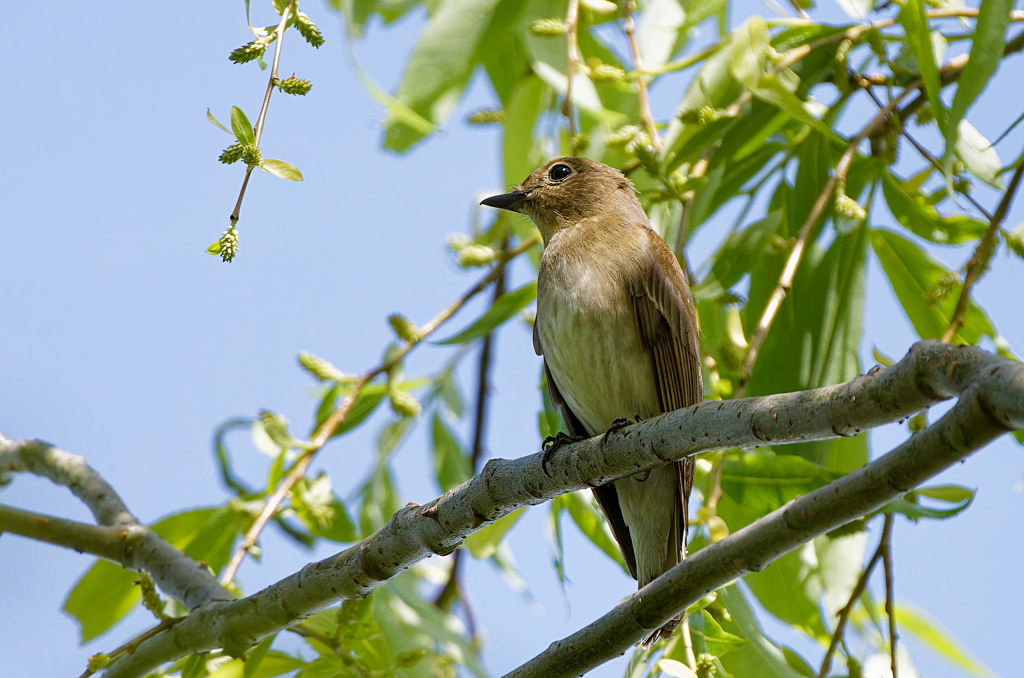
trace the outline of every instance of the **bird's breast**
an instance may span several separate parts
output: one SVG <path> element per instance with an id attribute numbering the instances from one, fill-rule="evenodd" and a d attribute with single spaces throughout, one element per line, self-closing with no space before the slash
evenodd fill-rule
<path id="1" fill-rule="evenodd" d="M 630 279 L 638 267 L 637 259 L 620 250 L 620 257 L 581 257 L 564 254 L 553 241 L 546 252 L 541 265 L 537 313 L 538 333 L 547 363 L 559 391 L 570 408 L 592 435 L 606 431 L 617 418 L 652 417 L 660 411 L 650 354 L 641 344 L 636 321 Z"/>

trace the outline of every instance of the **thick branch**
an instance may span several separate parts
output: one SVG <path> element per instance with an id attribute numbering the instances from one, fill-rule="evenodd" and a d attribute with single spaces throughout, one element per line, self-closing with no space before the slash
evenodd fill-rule
<path id="1" fill-rule="evenodd" d="M 723 540 L 698 551 L 617 606 L 605 616 L 549 648 L 503 678 L 568 678 L 578 676 L 626 652 L 632 645 L 707 594 L 751 572 L 760 571 L 781 556 L 827 532 L 879 508 L 960 461 L 1011 427 L 1024 427 L 1024 367 L 1012 363 L 994 369 L 969 385 L 954 408 L 936 423 L 881 458 L 765 516 Z M 1008 404 L 1014 413 L 1002 408 Z"/>
<path id="2" fill-rule="evenodd" d="M 490 460 L 481 474 L 426 505 L 407 504 L 383 529 L 335 556 L 307 565 L 301 571 L 244 600 L 207 605 L 117 663 L 106 674 L 111 678 L 141 675 L 169 660 L 220 647 L 236 657 L 258 641 L 341 599 L 365 596 L 377 585 L 432 554 L 449 554 L 472 532 L 522 506 L 539 504 L 566 492 L 594 486 L 711 449 L 783 444 L 855 434 L 867 428 L 903 419 L 939 401 L 961 394 L 961 401 L 943 419 L 889 455 L 797 501 L 691 557 L 612 613 L 607 631 L 599 629 L 601 649 L 591 644 L 581 658 L 576 645 L 557 644 L 544 656 L 568 654 L 590 666 L 622 653 L 627 647 L 708 591 L 767 563 L 813 537 L 868 512 L 912 488 L 1006 430 L 1024 427 L 1024 367 L 976 348 L 921 342 L 897 366 L 877 369 L 846 384 L 803 392 L 722 402 L 708 401 L 635 424 L 616 434 L 566 446 L 542 465 L 543 452 L 514 460 Z"/>
<path id="3" fill-rule="evenodd" d="M 66 487 L 89 507 L 99 525 L 117 528 L 122 532 L 121 543 L 116 554 L 98 553 L 132 570 L 147 572 L 165 593 L 179 600 L 191 609 L 211 601 L 232 600 L 231 594 L 219 585 L 206 569 L 159 537 L 132 515 L 112 487 L 80 457 L 38 440 L 15 442 L 0 435 L 0 475 L 17 472 L 28 472 L 48 478 L 56 484 Z M 70 543 L 62 543 L 55 537 L 43 540 L 78 549 Z M 12 532 L 24 533 L 12 528 Z"/>

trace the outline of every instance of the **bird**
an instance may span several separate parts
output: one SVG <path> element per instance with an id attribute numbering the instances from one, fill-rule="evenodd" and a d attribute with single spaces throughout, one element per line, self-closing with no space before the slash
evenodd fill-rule
<path id="1" fill-rule="evenodd" d="M 545 246 L 538 271 L 537 308 L 533 334 L 535 352 L 542 357 L 549 396 L 572 438 L 592 437 L 629 423 L 699 403 L 703 397 L 697 314 L 687 281 L 678 260 L 666 242 L 652 229 L 631 181 L 619 170 L 586 158 L 561 157 L 544 164 L 510 192 L 486 198 L 480 204 L 529 216 L 540 231 Z M 693 457 L 593 488 L 631 575 L 640 589 L 685 558 L 688 504 L 693 482 Z M 669 637 L 681 621 L 681 615 L 641 640 L 644 647 Z"/>

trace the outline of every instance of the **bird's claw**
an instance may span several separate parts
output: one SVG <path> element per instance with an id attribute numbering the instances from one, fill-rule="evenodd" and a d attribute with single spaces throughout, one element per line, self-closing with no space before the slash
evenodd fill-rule
<path id="1" fill-rule="evenodd" d="M 602 439 L 602 443 L 606 442 L 609 435 L 630 426 L 633 422 L 626 418 L 618 418 L 612 422 L 610 427 L 605 433 Z"/>
<path id="2" fill-rule="evenodd" d="M 551 476 L 547 469 L 547 465 L 555 452 L 565 445 L 582 441 L 588 439 L 583 436 L 572 436 L 560 431 L 554 436 L 549 436 L 543 441 L 542 446 L 543 455 L 542 460 L 542 469 L 546 475 Z"/>

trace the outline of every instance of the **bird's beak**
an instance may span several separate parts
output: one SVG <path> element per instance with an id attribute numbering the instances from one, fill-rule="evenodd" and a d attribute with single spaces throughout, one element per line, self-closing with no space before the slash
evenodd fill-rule
<path id="1" fill-rule="evenodd" d="M 529 191 L 517 190 L 509 193 L 492 196 L 484 199 L 480 204 L 515 212 L 519 212 L 518 207 L 529 194 Z"/>

